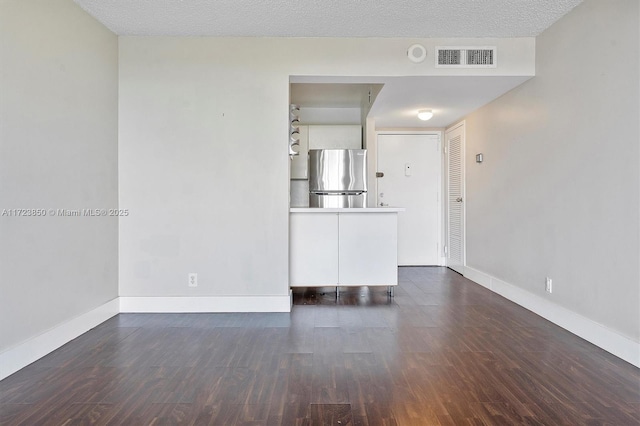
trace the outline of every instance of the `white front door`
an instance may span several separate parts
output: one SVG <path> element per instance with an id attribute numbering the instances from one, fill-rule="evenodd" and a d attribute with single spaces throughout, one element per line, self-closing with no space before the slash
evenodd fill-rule
<path id="1" fill-rule="evenodd" d="M 464 188 L 464 158 L 465 130 L 464 123 L 461 124 L 445 132 L 445 152 L 447 199 L 447 227 L 446 246 L 447 266 L 457 272 L 464 274 L 465 254 L 465 240 L 464 233 L 465 229 Z"/>
<path id="2" fill-rule="evenodd" d="M 402 135 L 382 134 L 377 136 L 377 172 L 385 174 L 377 179 L 377 206 L 403 207 L 407 210 L 398 214 L 398 265 L 440 265 L 439 247 L 440 235 L 440 212 L 441 172 L 440 136 L 436 134 L 408 134 Z"/>

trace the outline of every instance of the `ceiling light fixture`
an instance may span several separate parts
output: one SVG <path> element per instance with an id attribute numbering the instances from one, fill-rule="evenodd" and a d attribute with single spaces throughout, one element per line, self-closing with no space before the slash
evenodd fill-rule
<path id="1" fill-rule="evenodd" d="M 432 118 L 433 116 L 433 111 L 430 109 L 422 109 L 424 110 L 419 110 L 417 115 L 420 120 L 425 121 L 426 121 Z"/>

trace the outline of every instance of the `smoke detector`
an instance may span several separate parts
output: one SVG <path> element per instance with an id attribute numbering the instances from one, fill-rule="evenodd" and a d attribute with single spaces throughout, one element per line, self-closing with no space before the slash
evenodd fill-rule
<path id="1" fill-rule="evenodd" d="M 426 59 L 427 53 L 426 49 L 423 45 L 419 44 L 413 44 L 408 48 L 407 53 L 409 60 L 415 63 L 421 63 Z"/>

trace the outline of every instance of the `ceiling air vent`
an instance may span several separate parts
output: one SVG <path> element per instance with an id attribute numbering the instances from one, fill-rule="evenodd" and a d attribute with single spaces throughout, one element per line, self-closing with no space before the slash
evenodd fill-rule
<path id="1" fill-rule="evenodd" d="M 494 68 L 497 66 L 496 47 L 436 47 L 436 67 L 445 68 Z"/>
<path id="2" fill-rule="evenodd" d="M 462 57 L 461 55 L 462 51 L 459 49 L 438 49 L 437 64 L 440 65 L 461 65 L 461 61 Z"/>

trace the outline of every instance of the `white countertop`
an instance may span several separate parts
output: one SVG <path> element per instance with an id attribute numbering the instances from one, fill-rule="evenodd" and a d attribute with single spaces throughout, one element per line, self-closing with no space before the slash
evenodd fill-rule
<path id="1" fill-rule="evenodd" d="M 397 207 L 378 207 L 356 208 L 319 208 L 299 207 L 297 208 L 290 208 L 290 213 L 396 213 L 401 212 L 406 210 L 405 208 Z"/>

